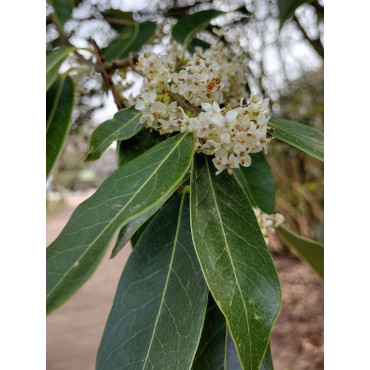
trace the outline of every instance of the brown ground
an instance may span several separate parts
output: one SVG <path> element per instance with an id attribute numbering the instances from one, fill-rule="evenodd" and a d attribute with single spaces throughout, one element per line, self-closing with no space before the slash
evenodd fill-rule
<path id="1" fill-rule="evenodd" d="M 95 357 L 107 317 L 109 313 L 117 285 L 123 268 L 130 253 L 130 247 L 126 246 L 115 259 L 109 260 L 107 255 L 94 274 L 82 288 L 64 305 L 48 316 L 47 321 L 47 370 L 94 370 Z M 323 369 L 323 287 L 321 281 L 313 274 L 308 266 L 295 258 L 288 255 L 274 257 L 282 287 L 283 300 L 282 309 L 272 334 L 272 352 L 275 370 L 318 370 Z M 79 195 L 68 199 L 67 205 L 47 219 L 47 244 L 54 240 L 68 220 L 73 210 L 84 198 Z"/>

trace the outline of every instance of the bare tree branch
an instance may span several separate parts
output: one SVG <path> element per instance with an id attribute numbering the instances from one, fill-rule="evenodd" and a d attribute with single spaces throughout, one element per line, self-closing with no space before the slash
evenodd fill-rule
<path id="1" fill-rule="evenodd" d="M 100 67 L 100 71 L 102 75 L 113 95 L 115 103 L 118 109 L 122 109 L 123 108 L 123 104 L 116 90 L 113 82 L 111 77 L 107 71 L 104 64 L 105 60 L 105 59 L 101 51 L 101 50 L 95 41 L 95 40 L 91 39 L 91 42 L 93 46 L 97 60 L 98 66 Z"/>

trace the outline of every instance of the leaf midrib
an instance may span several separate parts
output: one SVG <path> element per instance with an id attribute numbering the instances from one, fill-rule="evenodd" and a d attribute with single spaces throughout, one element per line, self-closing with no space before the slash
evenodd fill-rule
<path id="1" fill-rule="evenodd" d="M 161 313 L 167 291 L 169 281 L 172 269 L 175 253 L 178 242 L 178 237 L 182 218 L 181 216 L 185 197 L 185 193 L 183 193 L 179 209 L 178 218 L 176 229 L 175 237 L 173 243 L 173 250 L 171 256 L 170 262 L 166 279 L 163 291 L 161 300 L 155 322 L 150 342 L 148 348 L 147 352 L 142 369 L 144 370 L 149 357 L 154 338 L 158 323 Z"/>
<path id="2" fill-rule="evenodd" d="M 239 171 L 239 173 L 243 181 L 245 186 L 246 187 L 241 190 L 245 190 L 247 196 L 250 197 L 251 202 L 253 202 L 253 205 L 257 205 L 257 202 L 252 191 L 248 180 L 247 177 L 243 171 L 240 168 L 236 171 Z"/>
<path id="3" fill-rule="evenodd" d="M 135 194 L 117 214 L 107 225 L 99 234 L 89 245 L 79 258 L 75 262 L 67 271 L 59 281 L 52 289 L 47 295 L 47 298 L 51 296 L 52 294 L 62 282 L 64 277 L 68 276 L 77 261 L 79 265 L 79 263 L 88 252 L 95 243 L 122 213 L 133 200 L 136 196 L 157 172 L 158 170 L 179 145 L 182 141 L 187 135 L 186 133 L 176 144 L 159 164 L 156 169 L 141 186 Z M 127 222 L 139 214 L 143 213 L 153 205 L 143 210 L 139 213 L 131 216 L 133 217 L 128 218 Z M 156 203 L 168 194 L 168 192 L 158 199 Z"/>
<path id="4" fill-rule="evenodd" d="M 49 63 L 47 66 L 46 70 L 46 74 L 48 74 L 63 58 L 67 55 L 68 55 L 71 50 L 65 48 L 64 53 L 59 54 L 61 55 L 60 57 L 55 59 L 54 62 Z M 61 48 L 60 50 L 62 50 Z"/>
<path id="5" fill-rule="evenodd" d="M 292 134 L 288 128 L 279 126 L 281 127 L 275 127 L 275 130 L 285 133 L 291 137 L 300 139 L 300 140 L 304 141 L 308 139 L 316 143 L 316 145 L 323 146 L 323 144 L 321 140 L 317 137 L 310 136 L 306 135 L 304 135 L 311 131 L 310 130 L 300 129 L 295 129 L 295 135 L 292 135 Z M 313 130 L 314 130 L 315 135 L 320 136 L 320 132 L 316 130 L 312 129 Z"/>
<path id="6" fill-rule="evenodd" d="M 215 195 L 214 189 L 210 173 L 210 171 L 207 159 L 206 160 L 207 172 L 209 179 L 210 186 L 216 209 L 220 222 L 220 224 L 226 247 L 229 258 L 231 263 L 232 269 L 239 292 L 241 299 L 243 303 L 243 307 L 246 315 L 249 340 L 250 354 L 252 355 L 251 341 L 249 321 L 248 313 L 245 304 L 244 300 L 236 273 L 235 268 L 228 244 L 225 231 L 223 226 L 222 219 L 218 206 L 217 199 Z M 252 369 L 252 356 L 250 356 L 250 363 Z M 239 346 L 236 345 L 236 348 L 239 356 Z M 230 332 L 232 336 L 233 337 L 232 333 Z M 221 306 L 220 309 L 222 310 Z"/>
<path id="7" fill-rule="evenodd" d="M 107 141 L 109 147 L 109 143 L 114 141 L 114 135 L 117 130 L 114 131 L 114 132 L 107 136 L 105 140 L 103 140 L 94 148 L 93 148 L 95 152 L 102 148 L 103 146 L 103 150 L 106 146 Z M 134 120 L 138 118 L 141 114 L 141 112 L 139 112 L 137 113 L 123 125 L 119 129 L 119 131 L 126 127 Z M 124 140 L 125 138 L 116 137 L 118 138 L 115 140 Z M 100 127 L 101 127 L 100 125 L 97 129 Z"/>

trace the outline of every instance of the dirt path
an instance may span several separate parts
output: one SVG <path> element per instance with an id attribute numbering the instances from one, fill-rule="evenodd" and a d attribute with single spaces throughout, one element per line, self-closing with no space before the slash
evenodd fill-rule
<path id="1" fill-rule="evenodd" d="M 109 252 L 93 275 L 71 299 L 47 317 L 47 370 L 91 370 L 95 368 L 95 358 L 100 341 L 111 306 L 121 273 L 131 251 L 130 246 L 126 246 L 114 259 L 109 260 Z M 66 223 L 75 208 L 86 197 L 79 196 L 68 199 L 68 205 L 47 219 L 47 244 L 51 243 L 58 235 Z"/>
<path id="2" fill-rule="evenodd" d="M 109 255 L 105 256 L 102 262 L 94 274 L 88 281 L 68 302 L 47 317 L 47 370 L 93 370 L 95 365 L 95 359 L 98 347 L 111 306 L 120 276 L 131 251 L 130 247 L 126 246 L 113 261 L 108 259 Z M 320 281 L 305 264 L 290 256 L 280 256 L 274 258 L 282 286 L 283 298 L 282 310 L 273 331 L 271 344 L 275 370 L 323 370 L 323 287 Z M 47 244 L 51 243 L 61 231 L 75 208 L 86 197 L 80 196 L 70 197 L 65 207 L 47 219 Z"/>

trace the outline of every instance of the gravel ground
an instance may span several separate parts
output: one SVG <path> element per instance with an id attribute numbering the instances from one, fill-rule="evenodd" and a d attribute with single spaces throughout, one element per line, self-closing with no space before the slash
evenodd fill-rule
<path id="1" fill-rule="evenodd" d="M 92 277 L 68 302 L 47 317 L 47 370 L 93 370 L 97 351 L 107 317 L 109 313 L 117 285 L 124 266 L 132 249 L 127 245 L 116 258 L 110 261 L 108 254 Z M 279 255 L 274 258 L 282 288 L 282 310 L 273 330 L 271 344 L 275 370 L 319 370 L 323 368 L 323 285 L 306 264 L 289 255 Z M 66 205 L 47 219 L 47 243 L 50 244 L 57 236 L 68 220 L 75 207 L 86 197 L 80 195 L 68 198 Z"/>

